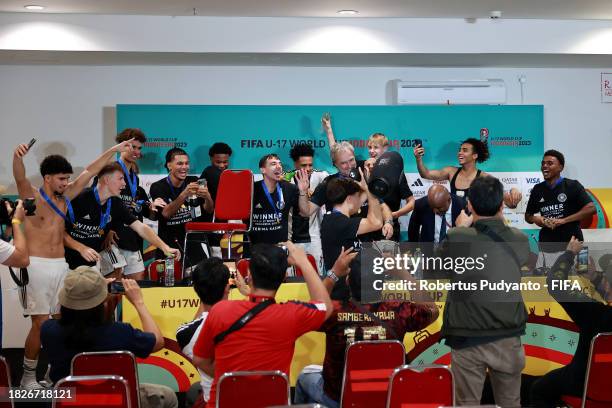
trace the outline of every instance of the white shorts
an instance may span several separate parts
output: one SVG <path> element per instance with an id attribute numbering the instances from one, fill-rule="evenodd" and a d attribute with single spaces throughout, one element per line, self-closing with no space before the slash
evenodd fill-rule
<path id="1" fill-rule="evenodd" d="M 59 305 L 58 294 L 63 285 L 64 279 L 68 271 L 68 265 L 64 258 L 43 258 L 30 256 L 30 265 L 27 267 L 29 282 L 27 285 L 27 292 L 26 307 L 23 314 L 30 315 L 44 315 L 55 314 L 59 312 Z"/>
<path id="2" fill-rule="evenodd" d="M 115 246 L 112 247 L 101 252 L 100 271 L 105 276 L 111 273 L 116 269 L 123 268 L 123 275 L 130 275 L 136 273 L 143 272 L 145 269 L 141 251 L 131 251 L 118 248 Z"/>

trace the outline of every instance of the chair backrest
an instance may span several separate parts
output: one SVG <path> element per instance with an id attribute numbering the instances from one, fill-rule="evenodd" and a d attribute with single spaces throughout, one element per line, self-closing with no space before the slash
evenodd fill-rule
<path id="1" fill-rule="evenodd" d="M 149 264 L 147 268 L 150 281 L 159 281 L 164 279 L 165 273 L 165 259 L 158 259 Z M 182 279 L 182 263 L 175 259 L 174 262 L 174 272 L 175 282 L 180 282 Z"/>
<path id="2" fill-rule="evenodd" d="M 220 378 L 216 386 L 216 408 L 223 408 L 247 407 L 251 408 L 265 408 L 276 405 L 290 405 L 290 391 L 289 380 L 286 374 L 278 370 L 274 371 L 231 372 L 223 374 Z"/>
<path id="3" fill-rule="evenodd" d="M 454 392 L 453 377 L 451 371 L 447 366 L 437 365 L 432 365 L 416 366 L 406 365 L 396 369 L 391 376 L 387 396 L 387 408 L 409 408 L 413 407 L 426 408 L 426 407 L 435 408 L 442 406 L 454 406 Z"/>
<path id="4" fill-rule="evenodd" d="M 359 341 L 349 345 L 346 352 L 341 399 L 341 406 L 345 407 L 360 408 L 381 407 L 385 405 L 390 376 L 396 368 L 405 365 L 405 350 L 403 344 L 396 340 L 380 340 L 378 341 Z"/>
<path id="5" fill-rule="evenodd" d="M 610 373 L 612 373 L 612 332 L 610 333 L 602 333 L 598 334 L 592 339 L 591 344 L 589 358 L 585 380 L 585 384 L 582 407 L 589 406 L 589 402 L 612 406 L 612 389 L 610 379 Z"/>
<path id="6" fill-rule="evenodd" d="M 0 397 L 4 397 L 0 403 L 0 408 L 10 408 L 14 406 L 12 400 L 8 400 L 4 401 L 8 396 L 8 388 L 12 386 L 11 382 L 10 371 L 9 365 L 4 357 L 0 356 Z"/>
<path id="7" fill-rule="evenodd" d="M 71 371 L 71 375 L 77 376 L 98 375 L 113 375 L 122 377 L 128 383 L 129 394 L 132 407 L 136 408 L 140 406 L 138 372 L 134 355 L 128 351 L 109 351 L 105 352 L 86 352 L 77 354 L 72 360 Z"/>
<path id="8" fill-rule="evenodd" d="M 53 408 L 73 407 L 86 408 L 99 408 L 103 407 L 118 408 L 133 408 L 130 401 L 127 381 L 123 378 L 119 376 L 107 375 L 101 375 L 97 376 L 69 376 L 58 381 L 54 388 L 56 394 L 52 404 Z"/>
<path id="9" fill-rule="evenodd" d="M 253 173 L 249 170 L 234 170 L 226 169 L 221 174 L 218 187 L 215 204 L 214 220 L 249 220 L 249 226 L 252 212 L 253 190 Z"/>
<path id="10" fill-rule="evenodd" d="M 243 278 L 247 278 L 249 271 L 249 259 L 244 258 L 240 259 L 236 262 L 236 270 L 241 274 Z"/>
<path id="11" fill-rule="evenodd" d="M 313 255 L 309 254 L 306 254 L 308 259 L 310 263 L 313 267 L 315 271 L 315 272 L 319 273 L 317 264 L 316 260 Z M 295 268 L 295 276 L 300 277 L 304 276 L 303 275 L 303 272 L 299 268 Z"/>

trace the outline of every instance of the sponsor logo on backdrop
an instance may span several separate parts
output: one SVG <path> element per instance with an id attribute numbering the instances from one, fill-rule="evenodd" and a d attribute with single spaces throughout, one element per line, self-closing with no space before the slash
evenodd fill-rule
<path id="1" fill-rule="evenodd" d="M 151 137 L 143 144 L 147 148 L 172 148 L 176 147 L 181 148 L 185 148 L 189 145 L 186 141 L 180 140 L 177 138 L 159 138 Z"/>
<path id="2" fill-rule="evenodd" d="M 500 181 L 504 184 L 518 184 L 518 178 L 516 177 L 502 177 Z"/>
<path id="3" fill-rule="evenodd" d="M 526 147 L 531 146 L 532 142 L 531 140 L 528 140 L 520 136 L 508 136 L 506 137 L 497 137 L 491 138 L 489 142 L 491 146 L 498 146 L 503 147 L 501 146 L 514 147 Z"/>
<path id="4" fill-rule="evenodd" d="M 526 183 L 529 184 L 537 184 L 541 182 L 541 179 L 538 177 L 527 177 L 526 179 Z"/>
<path id="5" fill-rule="evenodd" d="M 424 185 L 421 179 L 420 178 L 416 178 L 418 179 L 413 183 L 412 182 L 411 187 L 423 187 Z"/>

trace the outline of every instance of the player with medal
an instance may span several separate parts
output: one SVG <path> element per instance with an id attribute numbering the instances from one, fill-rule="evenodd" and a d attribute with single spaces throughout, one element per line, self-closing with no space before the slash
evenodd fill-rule
<path id="1" fill-rule="evenodd" d="M 101 251 L 105 235 L 111 227 L 115 229 L 119 226 L 127 226 L 142 238 L 163 251 L 166 256 L 180 258 L 180 252 L 164 243 L 151 228 L 139 221 L 123 203 L 120 194 L 126 185 L 123 171 L 120 165 L 115 162 L 104 167 L 99 173 L 97 185 L 91 188 L 87 188 L 72 201 L 75 221 L 68 228 L 65 236 L 66 256 L 70 269 L 74 269 L 82 265 L 94 266 L 98 263 L 96 258 L 87 258 L 80 255 L 89 248 L 97 253 Z"/>
<path id="2" fill-rule="evenodd" d="M 52 315 L 57 315 L 59 311 L 58 302 L 58 293 L 63 284 L 63 279 L 69 269 L 64 257 L 63 239 L 65 224 L 70 225 L 74 220 L 74 215 L 70 201 L 75 197 L 89 184 L 91 180 L 114 155 L 130 148 L 130 141 L 119 143 L 106 151 L 90 164 L 85 169 L 73 182 L 69 181 L 73 170 L 71 164 L 61 155 L 51 155 L 44 158 L 40 165 L 40 170 L 43 181 L 41 188 L 35 188 L 27 178 L 23 159 L 32 148 L 36 140 L 32 139 L 29 144 L 21 144 L 14 150 L 13 165 L 13 173 L 20 199 L 35 198 L 36 213 L 26 218 L 24 222 L 26 238 L 30 260 L 27 270 L 29 278 L 25 288 L 26 295 L 23 300 L 24 315 L 29 315 L 32 321 L 32 325 L 25 342 L 23 376 L 20 384 L 21 388 L 36 389 L 43 387 L 36 381 L 36 369 L 40 347 L 40 326 Z M 98 255 L 88 251 L 83 255 L 94 257 Z"/>
<path id="3" fill-rule="evenodd" d="M 142 149 L 146 141 L 146 136 L 140 129 L 128 128 L 120 132 L 116 138 L 117 143 L 131 139 L 131 149 L 120 154 L 117 161 L 123 172 L 126 185 L 119 195 L 123 203 L 139 221 L 143 222 L 145 217 L 156 221 L 159 209 L 163 209 L 166 204 L 161 198 L 151 201 L 144 189 L 140 186 L 138 161 L 142 156 Z M 100 262 L 100 269 L 103 275 L 119 279 L 123 276 L 136 280 L 142 280 L 145 276 L 145 268 L 143 260 L 143 242 L 139 235 L 126 225 L 115 225 L 105 236 Z"/>
<path id="4" fill-rule="evenodd" d="M 296 185 L 283 179 L 283 168 L 280 158 L 275 154 L 269 154 L 260 159 L 259 166 L 264 179 L 254 183 L 253 213 L 252 231 L 249 236 L 252 244 L 261 243 L 269 243 L 273 244 L 288 241 L 288 230 L 289 212 L 294 208 L 298 208 L 299 191 Z M 308 173 L 304 170 L 305 178 Z"/>

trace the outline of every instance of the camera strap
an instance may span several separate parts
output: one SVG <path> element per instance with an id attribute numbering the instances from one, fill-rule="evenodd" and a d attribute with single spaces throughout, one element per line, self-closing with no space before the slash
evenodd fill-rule
<path id="1" fill-rule="evenodd" d="M 506 241 L 490 228 L 489 226 L 477 223 L 473 226 L 477 231 L 482 233 L 486 235 L 496 242 L 500 243 L 504 249 L 514 260 L 519 268 L 520 269 L 522 265 L 516 253 L 510 246 L 507 241 Z"/>
<path id="2" fill-rule="evenodd" d="M 214 337 L 214 341 L 215 345 L 216 345 L 222 341 L 230 334 L 241 329 L 258 314 L 262 312 L 266 308 L 271 305 L 275 303 L 275 299 L 268 299 L 264 301 L 259 303 L 248 311 L 232 324 L 229 328 L 222 332 L 218 334 Z"/>
<path id="3" fill-rule="evenodd" d="M 9 267 L 9 271 L 12 279 L 18 287 L 19 291 L 19 296 L 22 307 L 26 310 L 27 305 L 27 285 L 29 282 L 29 277 L 28 273 L 27 268 L 19 268 L 19 278 L 15 273 L 12 267 Z"/>

